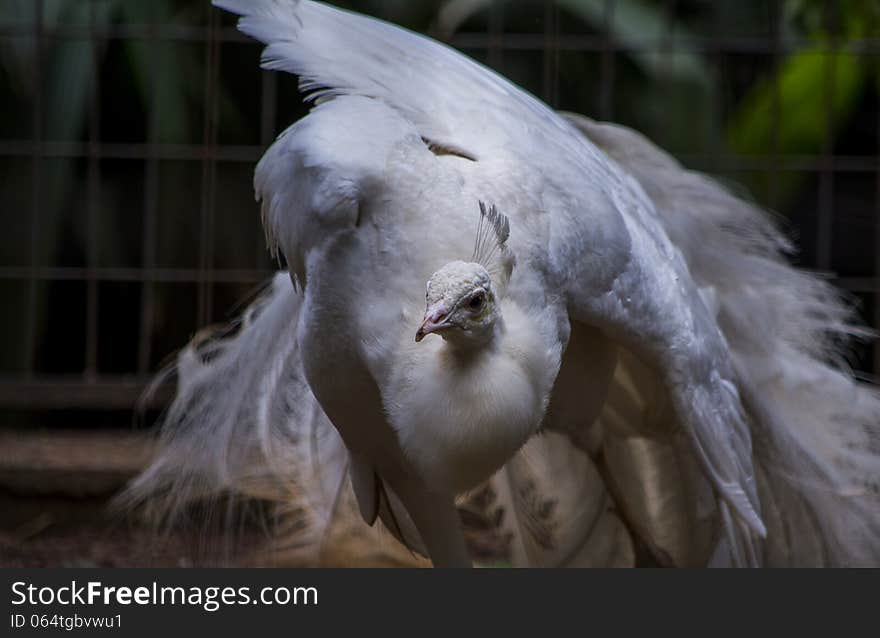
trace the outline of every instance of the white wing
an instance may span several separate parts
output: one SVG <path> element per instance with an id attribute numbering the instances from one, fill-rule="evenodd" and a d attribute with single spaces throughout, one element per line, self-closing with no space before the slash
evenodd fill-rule
<path id="1" fill-rule="evenodd" d="M 775 565 L 871 565 L 880 562 L 880 506 L 878 502 L 880 399 L 875 387 L 855 381 L 841 361 L 841 349 L 851 336 L 866 336 L 865 330 L 855 324 L 852 311 L 825 279 L 792 268 L 783 256 L 793 250 L 766 213 L 732 195 L 706 176 L 682 168 L 678 163 L 639 134 L 620 126 L 597 123 L 577 115 L 568 115 L 572 122 L 637 180 L 654 203 L 666 232 L 681 251 L 727 340 L 752 429 L 761 500 L 769 531 L 765 549 L 766 562 Z"/>

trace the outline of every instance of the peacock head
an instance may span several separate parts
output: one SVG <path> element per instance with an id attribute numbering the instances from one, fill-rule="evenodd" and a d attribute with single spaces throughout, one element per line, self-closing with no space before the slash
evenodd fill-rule
<path id="1" fill-rule="evenodd" d="M 500 318 L 500 313 L 489 273 L 482 264 L 454 261 L 445 265 L 431 276 L 427 286 L 427 307 L 423 321 L 416 334 L 415 341 L 420 341 L 429 333 L 437 333 L 451 343 L 483 340 L 491 336 Z"/>
<path id="2" fill-rule="evenodd" d="M 431 276 L 428 282 L 426 298 L 427 304 L 425 315 L 415 337 L 417 343 L 430 333 L 437 333 L 450 344 L 472 347 L 488 344 L 503 324 L 499 300 L 500 292 L 508 281 L 514 264 L 513 257 L 505 244 L 509 234 L 509 220 L 494 207 L 488 208 L 480 201 L 480 216 L 472 262 L 453 261 L 444 265 Z M 496 286 L 492 275 L 500 285 Z"/>

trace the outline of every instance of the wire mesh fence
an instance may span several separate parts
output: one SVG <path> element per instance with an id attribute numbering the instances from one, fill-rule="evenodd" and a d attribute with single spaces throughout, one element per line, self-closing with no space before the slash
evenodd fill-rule
<path id="1" fill-rule="evenodd" d="M 47 412 L 65 410 L 64 423 L 70 422 L 73 408 L 93 423 L 99 414 L 132 407 L 152 373 L 201 326 L 229 318 L 233 307 L 271 273 L 251 187 L 252 167 L 276 135 L 305 112 L 292 77 L 258 70 L 260 46 L 236 32 L 233 21 L 201 0 L 141 3 L 136 0 L 11 0 L 0 13 L 0 209 L 0 291 L 5 309 L 0 320 L 0 407 L 7 420 L 61 423 Z M 498 70 L 555 107 L 636 127 L 677 156 L 686 166 L 710 172 L 776 212 L 800 244 L 799 265 L 830 272 L 840 286 L 859 298 L 864 321 L 880 328 L 878 289 L 880 182 L 880 16 L 873 3 L 790 0 L 723 1 L 567 0 L 525 2 L 366 0 L 338 3 L 433 35 Z M 867 345 L 854 351 L 854 366 L 873 373 L 880 362 Z"/>

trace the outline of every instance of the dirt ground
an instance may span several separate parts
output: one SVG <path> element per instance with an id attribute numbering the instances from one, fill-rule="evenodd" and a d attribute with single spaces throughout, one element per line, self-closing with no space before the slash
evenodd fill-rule
<path id="1" fill-rule="evenodd" d="M 268 529 L 265 516 L 251 516 L 248 523 L 230 527 L 201 525 L 159 531 L 132 515 L 115 512 L 111 506 L 113 496 L 150 461 L 154 442 L 149 436 L 129 431 L 27 431 L 0 428 L 0 567 L 95 567 L 298 566 L 371 567 L 429 566 L 429 562 L 406 549 L 379 523 L 371 528 L 362 523 L 352 494 L 348 494 L 333 522 L 319 542 L 304 532 L 298 518 L 282 519 L 279 527 Z M 460 510 L 468 542 L 475 557 L 490 564 L 506 561 L 505 544 L 489 520 L 466 510 Z M 249 511 L 263 512 L 261 502 L 248 502 Z"/>
<path id="2" fill-rule="evenodd" d="M 71 512 L 67 505 L 56 510 L 42 502 L 30 504 L 39 507 L 43 512 L 21 526 L 0 530 L 0 567 L 182 567 L 198 565 L 207 562 L 196 558 L 197 552 L 193 551 L 193 539 L 175 535 L 158 542 L 151 530 L 105 520 L 97 513 L 93 520 L 76 522 L 62 519 L 62 512 Z M 4 506 L 9 503 L 8 495 L 3 496 Z"/>
<path id="3" fill-rule="evenodd" d="M 83 432 L 47 431 L 35 432 L 7 429 L 0 431 L 0 567 L 180 567 L 202 565 L 233 564 L 229 549 L 235 545 L 221 536 L 207 537 L 204 533 L 178 531 L 159 535 L 154 529 L 113 511 L 109 504 L 111 498 L 150 458 L 153 440 L 148 436 L 131 432 L 103 431 Z M 228 549 L 211 551 L 210 547 Z"/>
<path id="4" fill-rule="evenodd" d="M 250 517 L 250 524 L 238 524 L 232 529 L 201 524 L 161 531 L 132 515 L 119 513 L 110 505 L 115 494 L 149 462 L 154 441 L 149 436 L 129 431 L 33 431 L 0 428 L 0 567 L 177 567 L 200 566 L 424 566 L 428 562 L 406 550 L 381 529 L 368 527 L 348 516 L 331 530 L 319 546 L 307 544 L 294 520 L 280 536 L 277 529 L 267 529 L 265 517 Z M 259 502 L 247 504 L 259 512 Z"/>

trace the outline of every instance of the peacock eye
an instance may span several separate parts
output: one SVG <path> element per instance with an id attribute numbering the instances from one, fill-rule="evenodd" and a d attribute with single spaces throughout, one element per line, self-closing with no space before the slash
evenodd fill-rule
<path id="1" fill-rule="evenodd" d="M 477 310 L 482 307 L 484 300 L 484 295 L 478 294 L 471 299 L 468 304 L 471 309 Z"/>

